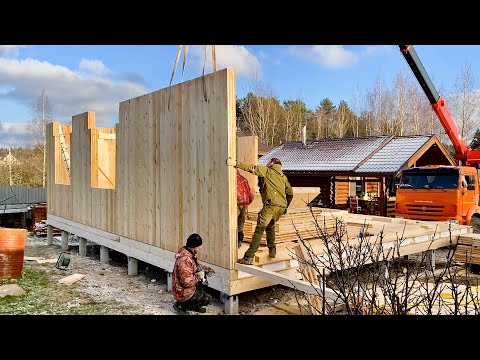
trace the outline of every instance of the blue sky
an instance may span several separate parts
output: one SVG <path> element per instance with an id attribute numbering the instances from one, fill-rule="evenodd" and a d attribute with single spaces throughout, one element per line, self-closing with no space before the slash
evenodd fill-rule
<path id="1" fill-rule="evenodd" d="M 24 127 L 32 119 L 32 105 L 44 87 L 53 107 L 54 120 L 71 124 L 71 116 L 87 111 L 96 111 L 97 126 L 112 127 L 118 120 L 118 102 L 167 87 L 169 83 L 178 45 L 113 45 L 109 46 L 97 45 L 34 45 L 30 46 L 0 45 L 0 147 L 27 145 L 29 137 Z M 373 88 L 377 79 L 382 78 L 388 87 L 393 87 L 395 75 L 401 72 L 410 75 L 411 71 L 396 45 L 356 45 L 352 46 L 344 45 L 253 45 L 216 45 L 217 68 L 234 67 L 237 74 L 237 97 L 242 97 L 258 85 L 277 96 L 280 100 L 297 99 L 303 100 L 309 108 L 315 109 L 322 99 L 329 97 L 337 106 L 342 99 L 353 105 L 355 94 L 362 94 Z M 480 70 L 480 45 L 415 45 L 416 51 L 438 90 L 446 95 L 453 91 L 455 82 L 465 64 L 470 64 L 476 77 Z M 202 46 L 190 46 L 183 80 L 188 80 L 202 75 L 203 51 Z M 173 83 L 181 82 L 181 58 Z M 207 62 L 206 73 L 212 72 L 211 62 Z"/>

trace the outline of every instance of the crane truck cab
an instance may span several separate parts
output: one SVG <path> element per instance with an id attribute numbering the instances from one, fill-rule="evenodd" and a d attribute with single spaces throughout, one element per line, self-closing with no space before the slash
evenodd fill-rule
<path id="1" fill-rule="evenodd" d="M 480 233 L 479 174 L 477 168 L 470 166 L 439 166 L 425 166 L 406 169 L 402 172 L 400 183 L 396 192 L 396 201 L 395 205 L 396 217 L 400 218 L 420 220 L 445 221 L 463 225 L 471 225 L 476 233 Z"/>

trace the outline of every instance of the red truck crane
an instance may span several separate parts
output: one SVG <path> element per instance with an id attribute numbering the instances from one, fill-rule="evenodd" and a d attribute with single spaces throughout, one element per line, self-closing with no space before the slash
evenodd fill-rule
<path id="1" fill-rule="evenodd" d="M 412 45 L 398 45 L 402 54 L 413 72 L 452 143 L 455 151 L 457 166 L 426 166 L 410 168 L 403 171 L 400 184 L 396 194 L 396 217 L 409 219 L 443 221 L 448 221 L 459 224 L 472 225 L 475 233 L 480 233 L 479 179 L 478 166 L 480 162 L 480 150 L 472 150 L 467 146 L 449 112 L 444 99 L 439 95 Z"/>

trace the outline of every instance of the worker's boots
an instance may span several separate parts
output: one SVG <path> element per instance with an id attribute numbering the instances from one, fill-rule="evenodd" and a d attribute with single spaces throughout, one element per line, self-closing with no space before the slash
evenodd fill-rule
<path id="1" fill-rule="evenodd" d="M 248 257 L 244 256 L 243 258 L 237 260 L 237 261 L 239 264 L 252 265 L 253 263 L 253 257 Z"/>
<path id="2" fill-rule="evenodd" d="M 242 232 L 238 232 L 238 248 L 240 248 L 243 241 L 244 235 L 244 233 Z"/>
<path id="3" fill-rule="evenodd" d="M 188 313 L 185 308 L 185 307 L 182 303 L 178 302 L 175 302 L 173 306 L 173 307 L 179 314 L 184 315 L 188 315 Z"/>
<path id="4" fill-rule="evenodd" d="M 205 307 L 197 306 L 199 307 L 195 307 L 191 309 L 192 311 L 200 313 L 206 313 L 206 309 Z"/>
<path id="5" fill-rule="evenodd" d="M 269 250 L 269 257 L 272 259 L 276 257 L 276 247 L 270 247 Z"/>

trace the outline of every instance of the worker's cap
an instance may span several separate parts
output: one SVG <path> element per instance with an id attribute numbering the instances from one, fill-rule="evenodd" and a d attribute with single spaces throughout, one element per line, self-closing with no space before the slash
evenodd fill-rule
<path id="1" fill-rule="evenodd" d="M 192 233 L 187 239 L 186 247 L 193 248 L 198 247 L 202 245 L 202 240 L 201 236 L 195 233 Z"/>

